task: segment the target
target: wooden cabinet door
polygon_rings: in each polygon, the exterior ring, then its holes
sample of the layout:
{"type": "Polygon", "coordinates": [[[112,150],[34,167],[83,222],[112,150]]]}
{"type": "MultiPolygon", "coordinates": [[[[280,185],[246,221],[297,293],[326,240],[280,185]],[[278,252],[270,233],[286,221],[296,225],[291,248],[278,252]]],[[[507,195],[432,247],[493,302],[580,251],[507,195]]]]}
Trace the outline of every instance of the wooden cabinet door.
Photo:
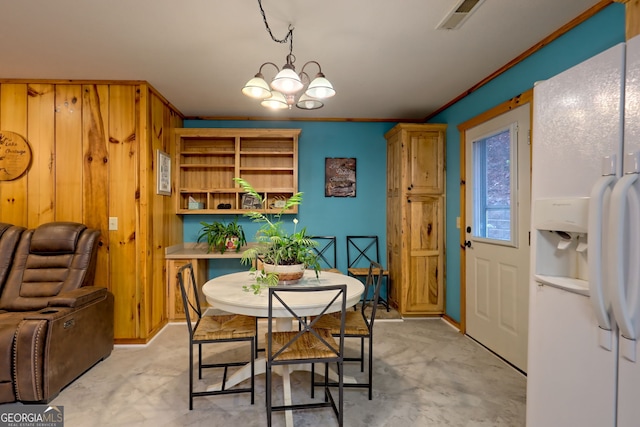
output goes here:
{"type": "MultiPolygon", "coordinates": [[[[177,272],[181,267],[189,262],[193,263],[194,274],[198,284],[200,305],[204,311],[208,305],[206,299],[201,290],[203,285],[207,279],[208,273],[206,260],[198,259],[175,259],[166,261],[167,266],[168,294],[167,300],[168,302],[168,314],[167,316],[170,321],[175,320],[185,320],[185,311],[180,288],[177,277],[177,272]]],[[[192,320],[195,319],[195,313],[193,311],[191,315],[192,320]]],[[[190,292],[190,288],[186,291],[190,292]]]]}
{"type": "Polygon", "coordinates": [[[399,196],[401,192],[401,174],[403,158],[402,157],[402,142],[400,139],[400,133],[396,133],[394,136],[390,137],[387,143],[387,196],[399,196]]]}
{"type": "Polygon", "coordinates": [[[410,131],[407,138],[408,162],[407,184],[409,192],[413,194],[444,194],[444,133],[440,131],[410,131]]]}
{"type": "Polygon", "coordinates": [[[440,196],[410,196],[408,200],[408,255],[409,259],[408,266],[409,270],[405,282],[411,285],[406,287],[404,310],[408,313],[414,312],[429,313],[442,313],[444,308],[444,249],[443,245],[444,221],[444,198],[440,196]]]}

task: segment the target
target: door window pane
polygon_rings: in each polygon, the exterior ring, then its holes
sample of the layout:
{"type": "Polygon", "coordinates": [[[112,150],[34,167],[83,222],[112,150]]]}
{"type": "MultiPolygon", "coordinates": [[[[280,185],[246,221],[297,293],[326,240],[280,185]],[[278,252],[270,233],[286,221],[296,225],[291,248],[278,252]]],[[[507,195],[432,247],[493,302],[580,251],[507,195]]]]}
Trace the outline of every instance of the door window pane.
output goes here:
{"type": "Polygon", "coordinates": [[[474,196],[474,204],[473,233],[474,237],[515,244],[514,239],[514,204],[516,187],[514,178],[517,174],[515,158],[516,126],[515,124],[508,128],[477,140],[473,142],[474,182],[473,188],[474,196]]]}

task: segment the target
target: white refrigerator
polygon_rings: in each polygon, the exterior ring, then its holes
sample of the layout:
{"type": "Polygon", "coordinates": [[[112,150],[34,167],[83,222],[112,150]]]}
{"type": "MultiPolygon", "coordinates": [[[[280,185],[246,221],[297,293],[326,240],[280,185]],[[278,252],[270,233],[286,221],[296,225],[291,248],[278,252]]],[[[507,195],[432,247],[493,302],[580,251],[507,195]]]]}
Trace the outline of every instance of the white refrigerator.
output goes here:
{"type": "Polygon", "coordinates": [[[640,168],[640,38],[636,37],[625,44],[620,44],[536,85],[534,89],[534,108],[532,162],[531,280],[527,380],[527,427],[577,426],[640,426],[640,353],[636,339],[640,328],[640,183],[637,179],[640,168]]]}

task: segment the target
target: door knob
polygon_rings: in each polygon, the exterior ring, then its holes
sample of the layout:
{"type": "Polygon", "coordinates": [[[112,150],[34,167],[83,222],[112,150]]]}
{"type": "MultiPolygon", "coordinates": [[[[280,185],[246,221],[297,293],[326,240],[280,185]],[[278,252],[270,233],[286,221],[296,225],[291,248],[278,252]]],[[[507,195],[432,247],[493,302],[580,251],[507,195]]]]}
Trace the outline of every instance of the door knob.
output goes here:
{"type": "Polygon", "coordinates": [[[471,248],[472,243],[470,242],[472,241],[465,241],[464,246],[470,248],[471,248]]]}

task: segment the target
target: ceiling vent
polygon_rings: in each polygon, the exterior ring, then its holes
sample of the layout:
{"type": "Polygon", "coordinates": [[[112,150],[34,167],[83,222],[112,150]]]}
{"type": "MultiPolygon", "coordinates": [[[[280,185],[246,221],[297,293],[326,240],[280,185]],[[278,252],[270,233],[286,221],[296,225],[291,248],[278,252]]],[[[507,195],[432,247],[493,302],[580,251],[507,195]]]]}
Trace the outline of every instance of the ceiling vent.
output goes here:
{"type": "Polygon", "coordinates": [[[437,26],[436,29],[441,29],[450,30],[459,29],[475,10],[477,10],[484,0],[461,0],[444,18],[437,26]]]}

